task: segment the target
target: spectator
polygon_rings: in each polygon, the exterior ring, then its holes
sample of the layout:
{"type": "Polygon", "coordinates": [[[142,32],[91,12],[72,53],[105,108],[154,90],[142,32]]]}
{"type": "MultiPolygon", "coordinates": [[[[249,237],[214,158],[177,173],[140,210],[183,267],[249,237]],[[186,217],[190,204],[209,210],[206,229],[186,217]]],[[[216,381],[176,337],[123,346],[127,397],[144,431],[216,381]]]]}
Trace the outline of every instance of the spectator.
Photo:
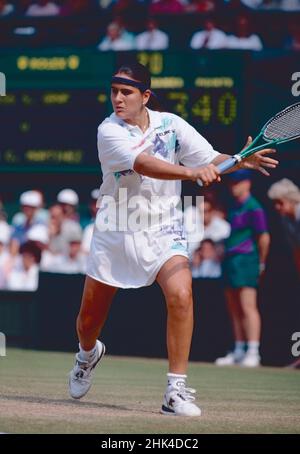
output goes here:
{"type": "Polygon", "coordinates": [[[193,256],[192,265],[192,274],[193,278],[221,278],[221,260],[218,251],[214,242],[210,239],[206,239],[201,242],[200,248],[195,251],[193,256]]]}
{"type": "Polygon", "coordinates": [[[230,235],[230,226],[228,222],[221,218],[220,214],[218,211],[216,202],[214,196],[207,194],[196,207],[192,206],[187,208],[185,211],[185,227],[186,229],[190,256],[192,257],[194,252],[199,248],[202,240],[209,239],[216,243],[220,243],[230,235]]]}
{"type": "Polygon", "coordinates": [[[14,11],[14,5],[10,3],[9,3],[5,0],[0,0],[0,17],[8,16],[12,14],[14,11]]]}
{"type": "Polygon", "coordinates": [[[157,1],[153,0],[150,6],[150,7],[149,11],[151,15],[162,14],[179,14],[184,12],[184,2],[179,0],[159,0],[157,1]]]}
{"type": "Polygon", "coordinates": [[[14,228],[11,239],[11,253],[15,256],[18,252],[19,248],[27,239],[27,233],[30,228],[34,225],[41,222],[37,219],[37,213],[42,204],[42,199],[41,194],[37,191],[27,191],[22,193],[20,197],[20,203],[23,216],[19,221],[18,225],[14,225],[14,228]]]}
{"type": "Polygon", "coordinates": [[[78,195],[77,194],[74,190],[70,189],[63,189],[58,193],[57,197],[57,201],[62,207],[65,219],[69,219],[74,221],[79,222],[79,215],[77,212],[77,208],[79,201],[78,195]]]}
{"type": "Polygon", "coordinates": [[[236,35],[228,35],[227,40],[226,48],[236,49],[251,50],[260,51],[264,48],[261,40],[259,36],[250,32],[250,28],[249,21],[245,16],[240,16],[237,20],[237,31],[236,35]]]}
{"type": "Polygon", "coordinates": [[[41,258],[41,249],[33,242],[29,241],[20,246],[21,261],[16,263],[9,275],[8,274],[6,287],[8,290],[29,291],[34,291],[38,288],[38,283],[39,265],[41,258]]]}
{"type": "Polygon", "coordinates": [[[99,51],[128,51],[134,49],[134,36],[131,34],[117,23],[113,22],[108,25],[106,35],[102,40],[98,46],[99,51]]]}
{"type": "Polygon", "coordinates": [[[78,222],[70,219],[65,218],[62,206],[63,205],[57,204],[54,205],[49,208],[50,215],[49,222],[49,251],[55,255],[59,254],[66,253],[68,249],[68,241],[69,235],[77,234],[81,236],[81,228],[78,222]]]}
{"type": "Polygon", "coordinates": [[[292,251],[299,276],[300,278],[300,189],[290,180],[285,178],[271,185],[268,192],[268,196],[273,202],[275,210],[280,214],[283,226],[286,233],[287,239],[292,251]]]}
{"type": "Polygon", "coordinates": [[[164,32],[158,29],[158,23],[152,18],[148,18],[146,26],[147,30],[144,32],[137,35],[135,43],[137,50],[166,50],[169,46],[169,39],[168,35],[164,32]]]}
{"type": "Polygon", "coordinates": [[[190,45],[191,49],[198,49],[202,48],[213,49],[220,49],[226,47],[227,39],[226,34],[222,31],[216,28],[214,22],[210,19],[205,21],[204,26],[204,30],[194,33],[191,40],[190,45]]]}
{"type": "Polygon", "coordinates": [[[49,16],[55,16],[59,15],[60,11],[60,9],[56,3],[46,0],[37,0],[35,3],[29,6],[25,14],[28,16],[44,17],[49,16]]]}
{"type": "Polygon", "coordinates": [[[86,255],[81,250],[81,238],[82,240],[81,234],[73,233],[68,235],[68,249],[66,253],[57,257],[56,266],[56,271],[62,273],[80,273],[84,274],[86,271],[86,266],[87,260],[86,255]]]}
{"type": "MultiPolygon", "coordinates": [[[[44,208],[44,197],[42,192],[38,190],[33,190],[35,191],[26,191],[29,192],[33,192],[38,194],[37,196],[40,200],[39,206],[34,215],[34,219],[35,223],[38,223],[47,224],[48,220],[48,210],[44,208]]],[[[13,226],[17,226],[23,224],[25,221],[26,215],[25,217],[24,210],[20,210],[22,211],[17,213],[12,217],[12,222],[13,226]]]]}
{"type": "Polygon", "coordinates": [[[257,288],[259,284],[259,277],[263,274],[269,249],[270,239],[267,227],[265,214],[261,206],[251,194],[251,187],[250,172],[246,170],[239,170],[228,175],[230,191],[233,197],[233,204],[228,216],[231,226],[231,235],[226,241],[226,254],[223,268],[226,288],[225,294],[234,332],[235,344],[234,351],[216,360],[216,364],[221,366],[226,365],[239,364],[246,367],[257,367],[260,363],[260,357],[259,353],[261,322],[257,306],[257,288]]]}

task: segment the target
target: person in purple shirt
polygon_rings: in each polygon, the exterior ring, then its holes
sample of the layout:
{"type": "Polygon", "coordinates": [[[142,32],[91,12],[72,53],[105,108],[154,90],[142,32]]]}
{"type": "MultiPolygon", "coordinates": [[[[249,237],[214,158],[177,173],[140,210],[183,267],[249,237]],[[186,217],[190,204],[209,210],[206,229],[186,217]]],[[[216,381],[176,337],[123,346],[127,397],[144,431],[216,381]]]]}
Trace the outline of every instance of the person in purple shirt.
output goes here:
{"type": "Polygon", "coordinates": [[[234,334],[235,342],[235,349],[225,356],[216,360],[217,366],[237,364],[248,367],[255,367],[260,365],[259,347],[261,326],[260,315],[257,306],[257,292],[260,276],[264,273],[270,242],[265,213],[261,205],[251,194],[251,172],[247,170],[239,170],[229,175],[229,188],[234,200],[228,216],[231,227],[231,234],[225,244],[226,251],[223,269],[226,287],[225,294],[234,334]]]}

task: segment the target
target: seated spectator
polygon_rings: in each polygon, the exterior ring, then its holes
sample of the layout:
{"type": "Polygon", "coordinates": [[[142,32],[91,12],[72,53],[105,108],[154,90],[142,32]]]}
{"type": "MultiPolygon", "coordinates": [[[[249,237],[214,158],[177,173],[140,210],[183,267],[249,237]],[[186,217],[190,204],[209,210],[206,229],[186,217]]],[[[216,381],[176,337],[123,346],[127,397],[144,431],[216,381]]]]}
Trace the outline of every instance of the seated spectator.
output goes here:
{"type": "Polygon", "coordinates": [[[214,0],[191,0],[185,7],[185,12],[194,13],[211,13],[215,10],[216,6],[214,0]]]}
{"type": "Polygon", "coordinates": [[[21,246],[20,249],[21,260],[15,264],[8,276],[6,283],[6,287],[8,290],[27,291],[33,291],[37,290],[38,284],[39,264],[41,259],[41,250],[34,242],[28,241],[21,246]]]}
{"type": "Polygon", "coordinates": [[[27,191],[22,193],[20,197],[20,203],[23,215],[22,219],[18,219],[18,223],[15,225],[15,218],[13,218],[13,224],[14,228],[12,233],[11,242],[11,253],[14,255],[18,253],[19,248],[23,243],[27,241],[27,232],[33,225],[41,223],[37,217],[37,213],[40,208],[42,204],[42,197],[39,191],[27,191]]]}
{"type": "Polygon", "coordinates": [[[273,202],[275,210],[280,214],[282,222],[286,235],[287,240],[292,250],[296,267],[300,277],[300,189],[290,180],[285,178],[271,185],[268,192],[268,196],[273,202]]]}
{"type": "Polygon", "coordinates": [[[53,16],[59,15],[60,11],[60,10],[59,6],[55,3],[47,0],[37,0],[35,3],[29,6],[25,14],[28,16],[42,17],[53,16]]]}
{"type": "Polygon", "coordinates": [[[196,250],[193,256],[192,263],[192,278],[220,278],[222,273],[221,266],[221,257],[220,257],[216,246],[214,242],[210,239],[206,239],[201,242],[200,247],[196,250]]]}
{"type": "MultiPolygon", "coordinates": [[[[34,216],[35,223],[38,223],[47,224],[48,220],[48,210],[44,208],[44,197],[42,192],[38,190],[33,190],[35,191],[25,191],[28,192],[32,192],[37,193],[40,200],[40,202],[38,208],[35,213],[34,216]]],[[[26,217],[24,213],[24,212],[23,208],[21,211],[17,213],[13,216],[12,221],[13,226],[16,226],[24,223],[26,217]]]]}
{"type": "Polygon", "coordinates": [[[78,222],[80,218],[77,209],[79,201],[78,195],[77,194],[74,190],[70,189],[63,189],[58,193],[57,197],[57,201],[61,206],[62,207],[65,219],[69,219],[78,222]]]}
{"type": "Polygon", "coordinates": [[[78,222],[71,219],[67,219],[65,218],[62,206],[58,204],[54,204],[56,205],[51,206],[49,210],[50,215],[49,220],[49,251],[55,255],[59,254],[66,253],[68,249],[68,241],[69,235],[76,234],[81,236],[81,228],[78,222]]]}
{"type": "Polygon", "coordinates": [[[0,17],[8,16],[12,14],[14,12],[14,8],[15,9],[13,4],[9,3],[5,0],[0,0],[0,17]]]}
{"type": "Polygon", "coordinates": [[[226,35],[223,31],[216,28],[214,22],[210,19],[205,21],[204,26],[204,30],[194,33],[191,39],[190,46],[193,49],[207,48],[208,49],[220,49],[226,47],[227,39],[226,35]]]}
{"type": "Polygon", "coordinates": [[[152,18],[148,18],[146,26],[147,30],[141,33],[136,36],[136,42],[135,40],[137,50],[166,50],[169,46],[169,39],[168,35],[164,32],[158,29],[158,23],[152,18]]]}
{"type": "Polygon", "coordinates": [[[205,239],[209,239],[216,243],[220,243],[230,235],[230,226],[228,222],[222,218],[218,210],[214,195],[209,193],[204,197],[200,197],[200,203],[196,206],[191,206],[186,209],[184,215],[185,228],[186,230],[190,256],[192,257],[194,253],[200,246],[201,241],[205,239]]]}
{"type": "Polygon", "coordinates": [[[159,0],[157,1],[153,0],[151,4],[149,9],[150,15],[163,14],[179,14],[183,12],[184,12],[184,2],[179,0],[159,0]]]}
{"type": "Polygon", "coordinates": [[[106,35],[97,47],[101,51],[128,51],[134,49],[134,36],[115,22],[113,22],[108,25],[106,35]]]}
{"type": "Polygon", "coordinates": [[[237,20],[237,28],[236,35],[228,35],[227,40],[226,48],[236,49],[251,50],[260,51],[264,48],[260,37],[256,34],[251,33],[250,29],[250,25],[248,19],[244,16],[240,16],[237,20]]]}
{"type": "Polygon", "coordinates": [[[83,253],[81,249],[81,241],[82,237],[81,234],[74,234],[68,234],[68,249],[66,253],[59,256],[56,261],[56,272],[63,273],[80,273],[84,274],[86,271],[86,265],[87,261],[86,254],[83,253]]]}

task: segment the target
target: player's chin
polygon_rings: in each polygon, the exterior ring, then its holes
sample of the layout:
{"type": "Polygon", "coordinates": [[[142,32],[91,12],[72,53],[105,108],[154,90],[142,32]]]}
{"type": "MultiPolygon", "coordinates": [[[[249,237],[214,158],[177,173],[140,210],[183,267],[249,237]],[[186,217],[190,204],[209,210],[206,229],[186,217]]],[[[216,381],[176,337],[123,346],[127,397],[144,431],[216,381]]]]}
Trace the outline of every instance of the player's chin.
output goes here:
{"type": "Polygon", "coordinates": [[[124,108],[115,108],[114,111],[116,115],[117,116],[122,119],[125,119],[126,117],[126,112],[124,108]]]}

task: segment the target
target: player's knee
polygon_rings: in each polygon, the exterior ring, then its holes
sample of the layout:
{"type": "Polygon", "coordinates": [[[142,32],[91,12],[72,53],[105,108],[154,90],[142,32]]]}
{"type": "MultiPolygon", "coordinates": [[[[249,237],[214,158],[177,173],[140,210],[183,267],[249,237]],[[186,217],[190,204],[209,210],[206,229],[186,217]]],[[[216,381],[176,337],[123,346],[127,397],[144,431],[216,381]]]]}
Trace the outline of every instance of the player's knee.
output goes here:
{"type": "Polygon", "coordinates": [[[191,311],[193,306],[192,293],[191,289],[179,288],[169,297],[168,302],[168,311],[172,313],[174,316],[183,317],[187,316],[191,311]]]}

